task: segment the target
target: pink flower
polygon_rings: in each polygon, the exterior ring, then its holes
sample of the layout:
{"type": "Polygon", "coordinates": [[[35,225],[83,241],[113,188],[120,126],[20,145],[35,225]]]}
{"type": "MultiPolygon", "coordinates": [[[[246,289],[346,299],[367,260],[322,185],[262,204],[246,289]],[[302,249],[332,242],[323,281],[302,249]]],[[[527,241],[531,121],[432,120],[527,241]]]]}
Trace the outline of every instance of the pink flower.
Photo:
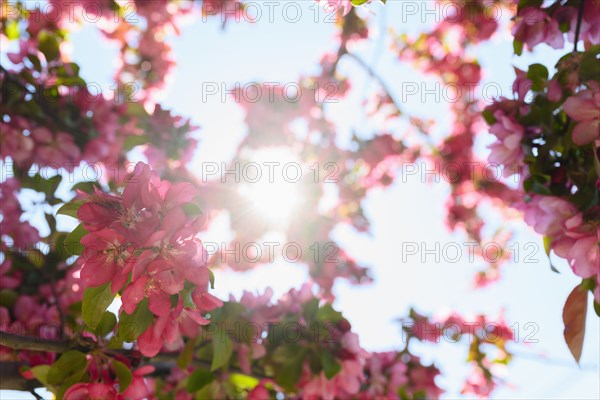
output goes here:
{"type": "Polygon", "coordinates": [[[369,378],[366,383],[367,389],[362,392],[360,398],[362,400],[366,400],[374,398],[383,398],[393,400],[399,399],[398,393],[400,388],[408,383],[408,379],[407,375],[408,369],[407,365],[402,361],[397,352],[384,352],[382,353],[372,353],[366,362],[365,370],[367,371],[369,378]]]}
{"type": "Polygon", "coordinates": [[[524,128],[519,124],[512,117],[504,115],[503,111],[499,110],[493,113],[497,120],[495,124],[490,127],[490,132],[497,137],[498,141],[487,147],[492,151],[488,159],[494,163],[505,166],[503,173],[504,177],[509,176],[519,169],[512,167],[523,163],[524,153],[521,144],[524,134],[524,128]]]}
{"type": "Polygon", "coordinates": [[[23,134],[23,130],[29,128],[30,123],[24,119],[19,117],[14,117],[14,120],[7,124],[1,121],[0,122],[0,155],[3,159],[10,156],[14,162],[22,164],[27,162],[31,162],[32,155],[35,145],[32,138],[23,134]]]}
{"type": "MultiPolygon", "coordinates": [[[[125,284],[132,265],[128,262],[132,251],[125,248],[125,238],[114,230],[108,229],[102,229],[85,235],[81,240],[81,243],[84,247],[84,251],[79,260],[82,266],[81,273],[82,282],[87,286],[99,286],[111,281],[112,292],[115,293],[125,284]]],[[[71,242],[66,245],[76,245],[71,242]]]]}
{"type": "Polygon", "coordinates": [[[525,44],[530,50],[538,44],[543,42],[555,49],[561,49],[564,45],[564,34],[560,30],[558,22],[550,16],[543,10],[536,7],[529,6],[522,9],[517,16],[517,21],[512,30],[515,39],[525,44]]]}
{"type": "Polygon", "coordinates": [[[592,142],[600,137],[600,91],[583,90],[576,95],[569,97],[564,104],[564,110],[571,118],[578,122],[573,131],[573,142],[578,145],[582,146],[592,142]]]}
{"type": "Polygon", "coordinates": [[[563,234],[552,242],[552,248],[557,255],[567,259],[575,274],[583,278],[595,277],[598,283],[595,294],[597,300],[600,299],[598,288],[600,285],[600,227],[592,223],[583,223],[581,212],[565,222],[563,234]]]}
{"type": "Polygon", "coordinates": [[[81,205],[77,211],[77,217],[82,223],[84,228],[89,232],[97,231],[101,229],[108,228],[118,219],[121,213],[121,200],[119,197],[107,194],[94,187],[95,193],[91,195],[84,194],[87,198],[85,203],[81,205]]]}
{"type": "Polygon", "coordinates": [[[534,195],[530,201],[518,204],[516,207],[524,212],[524,220],[529,225],[539,234],[553,237],[559,235],[563,230],[563,224],[577,213],[577,209],[573,204],[558,197],[550,196],[534,195]]]}
{"type": "Polygon", "coordinates": [[[75,144],[71,135],[60,132],[54,134],[45,127],[37,127],[32,129],[31,136],[35,142],[36,161],[42,164],[48,164],[53,166],[62,167],[70,171],[74,166],[74,164],[79,162],[81,158],[81,154],[79,149],[75,144]]]}
{"type": "MultiPolygon", "coordinates": [[[[351,0],[325,0],[327,4],[328,8],[328,11],[335,11],[340,13],[343,15],[345,15],[349,13],[352,7],[352,5],[351,0]]],[[[317,0],[318,3],[322,0],[317,0]]]]}
{"type": "Polygon", "coordinates": [[[127,388],[123,393],[123,397],[128,400],[134,400],[139,399],[139,400],[151,398],[154,393],[153,388],[149,380],[145,379],[144,376],[153,372],[155,367],[148,365],[136,369],[133,373],[133,378],[130,384],[127,388]]]}
{"type": "Polygon", "coordinates": [[[266,400],[271,398],[270,392],[269,391],[265,386],[266,384],[270,382],[270,380],[261,380],[257,386],[256,386],[249,392],[247,396],[247,400],[266,400]]]}
{"type": "Polygon", "coordinates": [[[189,337],[193,337],[197,335],[199,326],[211,323],[201,315],[203,311],[183,306],[183,302],[180,297],[177,306],[167,315],[159,316],[149,328],[141,334],[138,340],[138,346],[142,354],[147,357],[154,357],[161,349],[165,345],[173,344],[180,339],[182,333],[189,337]]]}
{"type": "Polygon", "coordinates": [[[67,390],[64,395],[64,400],[110,400],[119,398],[114,388],[107,384],[99,383],[76,383],[67,390]]]}
{"type": "Polygon", "coordinates": [[[15,245],[19,247],[24,248],[39,241],[40,237],[38,231],[26,221],[21,222],[21,216],[23,212],[16,193],[20,190],[20,184],[18,180],[14,178],[9,178],[0,183],[0,201],[2,205],[2,221],[0,221],[0,229],[3,235],[9,236],[15,245]]]}
{"type": "Polygon", "coordinates": [[[18,287],[21,283],[21,279],[20,278],[21,274],[18,270],[16,273],[8,274],[11,269],[12,265],[12,260],[7,258],[0,265],[0,289],[14,289],[18,287]]]}
{"type": "Polygon", "coordinates": [[[471,394],[476,396],[480,398],[489,398],[494,389],[496,385],[492,378],[486,378],[480,368],[475,367],[472,373],[468,378],[460,394],[471,394]]]}

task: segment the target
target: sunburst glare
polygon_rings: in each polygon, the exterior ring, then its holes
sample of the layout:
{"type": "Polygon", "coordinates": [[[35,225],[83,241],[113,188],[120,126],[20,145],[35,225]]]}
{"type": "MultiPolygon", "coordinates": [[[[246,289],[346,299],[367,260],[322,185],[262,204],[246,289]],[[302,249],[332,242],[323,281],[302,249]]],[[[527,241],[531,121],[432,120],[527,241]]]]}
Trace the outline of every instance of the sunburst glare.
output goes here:
{"type": "Polygon", "coordinates": [[[239,193],[251,203],[251,211],[265,218],[274,226],[283,227],[288,224],[293,213],[297,211],[301,200],[301,194],[298,187],[301,175],[300,166],[293,153],[287,148],[279,147],[253,152],[249,158],[260,174],[260,179],[247,180],[240,184],[239,193]]]}

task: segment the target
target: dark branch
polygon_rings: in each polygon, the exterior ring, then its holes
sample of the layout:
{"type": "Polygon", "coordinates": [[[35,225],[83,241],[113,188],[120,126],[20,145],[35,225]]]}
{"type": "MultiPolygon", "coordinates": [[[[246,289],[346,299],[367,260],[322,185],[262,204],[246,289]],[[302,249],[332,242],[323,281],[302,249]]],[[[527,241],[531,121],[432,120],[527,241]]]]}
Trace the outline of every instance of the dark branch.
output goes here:
{"type": "Polygon", "coordinates": [[[574,52],[578,52],[578,44],[580,33],[581,28],[585,2],[584,0],[580,0],[578,10],[577,22],[575,35],[574,42],[574,52]]]}
{"type": "Polygon", "coordinates": [[[34,380],[26,380],[19,372],[20,363],[12,362],[0,362],[0,390],[32,391],[37,386],[41,386],[34,380]]]}
{"type": "Polygon", "coordinates": [[[385,81],[381,77],[378,73],[373,70],[366,62],[356,55],[352,53],[348,52],[344,54],[346,55],[354,60],[373,78],[375,79],[386,94],[393,102],[397,109],[400,111],[400,107],[393,97],[392,92],[385,81]]]}
{"type": "Polygon", "coordinates": [[[88,350],[91,348],[91,343],[81,343],[73,341],[55,341],[42,339],[31,337],[25,337],[4,332],[0,332],[0,345],[2,345],[17,350],[22,350],[39,351],[60,353],[75,349],[88,350]]]}

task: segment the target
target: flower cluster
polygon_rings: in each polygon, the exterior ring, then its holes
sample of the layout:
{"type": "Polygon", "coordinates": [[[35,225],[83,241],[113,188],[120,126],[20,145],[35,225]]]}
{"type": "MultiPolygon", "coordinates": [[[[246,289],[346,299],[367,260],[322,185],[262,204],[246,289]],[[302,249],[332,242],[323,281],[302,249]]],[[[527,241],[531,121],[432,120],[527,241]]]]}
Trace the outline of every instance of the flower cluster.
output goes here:
{"type": "Polygon", "coordinates": [[[498,380],[495,375],[502,365],[510,360],[511,355],[506,348],[506,344],[514,339],[514,332],[505,322],[502,316],[493,321],[482,315],[471,317],[464,317],[456,313],[429,318],[411,310],[408,318],[403,320],[403,329],[408,336],[408,340],[415,339],[437,343],[443,337],[452,342],[457,342],[464,338],[468,339],[470,346],[468,358],[472,366],[472,372],[467,378],[463,387],[462,393],[476,396],[480,398],[488,398],[498,384],[498,380]]]}
{"type": "Polygon", "coordinates": [[[146,366],[135,369],[132,367],[131,362],[124,357],[112,360],[108,360],[95,356],[85,358],[84,365],[84,369],[88,376],[89,382],[83,382],[77,383],[69,387],[64,393],[63,398],[67,400],[105,399],[116,400],[140,400],[149,398],[152,395],[154,387],[152,380],[145,377],[155,371],[153,366],[146,366]],[[132,369],[130,377],[125,379],[122,378],[122,371],[118,368],[125,368],[132,369]]]}
{"type": "MultiPolygon", "coordinates": [[[[22,259],[17,263],[7,258],[0,265],[0,290],[2,297],[0,304],[0,331],[10,334],[34,338],[40,340],[49,340],[54,341],[74,337],[75,331],[66,329],[64,318],[60,311],[69,308],[81,301],[83,292],[77,270],[68,270],[65,263],[60,263],[57,278],[50,282],[44,272],[40,271],[34,258],[28,260],[22,259]]],[[[18,362],[27,368],[51,363],[56,359],[56,355],[50,352],[24,350],[16,351],[8,347],[0,346],[0,362],[18,362]]],[[[20,373],[27,379],[33,379],[33,375],[24,367],[20,373]]],[[[50,253],[50,258],[57,255],[50,253]]]]}
{"type": "Polygon", "coordinates": [[[2,210],[3,214],[0,223],[0,227],[2,231],[2,243],[4,244],[5,239],[4,235],[11,238],[14,245],[21,248],[25,248],[39,241],[40,237],[39,233],[36,228],[30,225],[28,221],[21,221],[21,217],[23,213],[21,205],[16,195],[20,189],[20,184],[18,179],[10,178],[0,183],[0,200],[2,203],[2,210]]]}
{"type": "Polygon", "coordinates": [[[159,178],[146,164],[138,163],[132,174],[127,177],[125,186],[121,195],[106,194],[98,190],[94,194],[86,196],[85,202],[76,213],[83,226],[89,233],[82,237],[83,252],[78,261],[81,265],[81,279],[86,286],[93,287],[108,284],[113,294],[122,292],[123,312],[131,315],[140,307],[147,305],[147,309],[155,316],[154,322],[140,335],[138,344],[143,355],[152,356],[159,352],[164,342],[171,343],[179,338],[179,332],[192,336],[197,332],[197,326],[210,323],[203,316],[204,312],[209,311],[220,305],[220,301],[207,292],[211,273],[206,266],[206,254],[201,242],[196,236],[203,221],[202,217],[189,214],[197,192],[190,183],[172,184],[159,178]]]}
{"type": "Polygon", "coordinates": [[[513,86],[514,99],[500,98],[484,111],[484,116],[497,140],[491,147],[490,160],[504,166],[505,175],[518,174],[521,185],[519,198],[511,204],[523,212],[525,221],[538,233],[545,236],[547,251],[553,250],[555,254],[567,260],[574,273],[584,279],[591,279],[590,289],[594,290],[596,301],[600,301],[600,264],[599,247],[600,228],[598,222],[600,175],[598,147],[600,143],[600,80],[597,73],[597,58],[600,39],[600,2],[569,2],[560,8],[557,3],[547,7],[531,5],[520,9],[513,30],[515,37],[515,52],[520,55],[524,43],[528,51],[543,42],[554,48],[564,48],[565,38],[574,43],[574,51],[559,59],[553,76],[542,64],[531,64],[526,72],[515,68],[516,76],[513,86]],[[577,51],[578,40],[583,40],[585,51],[577,51]]]}
{"type": "MultiPolygon", "coordinates": [[[[276,301],[272,301],[272,292],[269,288],[262,294],[244,293],[237,302],[233,297],[220,309],[215,311],[212,323],[201,336],[203,347],[212,345],[214,352],[224,349],[222,343],[233,343],[216,370],[214,360],[210,379],[196,380],[209,372],[201,366],[172,370],[162,386],[162,395],[191,400],[193,393],[197,397],[223,398],[232,396],[236,393],[243,398],[260,400],[292,393],[302,399],[322,399],[355,398],[363,400],[378,398],[396,399],[417,397],[438,398],[442,391],[434,380],[440,371],[434,366],[425,366],[419,358],[406,350],[402,352],[370,353],[363,349],[349,322],[337,311],[314,296],[314,286],[306,284],[299,289],[293,289],[276,301]],[[245,374],[244,392],[240,393],[231,385],[233,371],[245,374]],[[181,381],[186,382],[187,391],[182,389],[181,381]]],[[[203,351],[195,353],[201,360],[203,351]]]]}
{"type": "Polygon", "coordinates": [[[584,279],[591,278],[597,283],[594,292],[596,302],[600,303],[600,226],[597,222],[597,216],[584,221],[582,212],[578,211],[575,205],[561,198],[552,196],[533,195],[530,200],[519,204],[519,208],[523,211],[525,220],[536,232],[549,238],[551,242],[550,247],[557,255],[566,259],[576,275],[584,279]]]}
{"type": "Polygon", "coordinates": [[[565,33],[570,41],[574,42],[577,31],[577,25],[578,13],[583,14],[579,30],[579,38],[589,45],[600,44],[600,20],[598,16],[600,5],[597,1],[586,1],[581,3],[583,10],[579,11],[576,7],[581,2],[574,2],[570,5],[558,7],[558,3],[547,7],[528,5],[520,8],[516,17],[516,22],[512,29],[518,55],[525,44],[529,52],[538,45],[544,43],[555,49],[563,49],[565,42],[565,33]]]}

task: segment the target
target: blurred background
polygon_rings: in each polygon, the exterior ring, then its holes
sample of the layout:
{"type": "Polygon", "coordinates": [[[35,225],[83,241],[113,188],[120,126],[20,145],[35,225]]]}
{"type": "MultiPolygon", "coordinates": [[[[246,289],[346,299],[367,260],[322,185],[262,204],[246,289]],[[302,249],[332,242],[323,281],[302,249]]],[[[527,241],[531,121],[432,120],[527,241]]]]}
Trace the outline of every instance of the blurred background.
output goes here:
{"type": "MultiPolygon", "coordinates": [[[[374,283],[356,287],[344,281],[338,281],[334,287],[335,305],[349,319],[360,338],[363,347],[373,352],[402,348],[402,338],[399,319],[413,305],[421,313],[434,315],[453,310],[465,315],[484,313],[493,317],[502,314],[517,334],[517,342],[509,345],[515,359],[501,374],[506,384],[493,393],[495,398],[561,398],[600,399],[600,322],[590,309],[581,365],[574,362],[563,339],[562,308],[567,296],[579,280],[565,263],[553,255],[553,263],[561,274],[552,272],[540,237],[520,220],[507,222],[516,233],[510,247],[521,252],[503,267],[501,280],[483,289],[473,289],[473,278],[482,263],[469,260],[464,234],[450,232],[444,222],[444,201],[450,190],[446,181],[426,182],[418,175],[403,176],[388,188],[372,190],[363,205],[372,224],[370,234],[361,234],[348,226],[338,225],[333,236],[357,262],[370,266],[374,283]],[[415,242],[430,248],[455,242],[463,248],[463,256],[454,263],[436,261],[434,256],[402,257],[400,243],[415,242]]],[[[322,10],[317,14],[311,1],[299,1],[302,11],[297,22],[290,22],[275,8],[272,21],[264,15],[254,23],[230,20],[224,26],[217,17],[206,21],[196,19],[182,26],[180,35],[169,37],[177,65],[159,101],[201,127],[195,134],[200,143],[189,169],[199,171],[203,162],[228,162],[245,134],[244,111],[233,97],[204,96],[203,83],[211,82],[231,88],[237,83],[259,82],[277,82],[283,85],[316,71],[322,55],[336,50],[336,27],[322,10]]],[[[375,2],[359,13],[368,14],[370,37],[351,48],[380,76],[410,114],[435,120],[432,136],[434,141],[442,138],[451,122],[448,101],[433,96],[409,95],[405,92],[407,82],[433,89],[436,81],[412,66],[401,62],[391,49],[391,34],[417,34],[431,28],[436,22],[436,14],[407,16],[400,1],[388,1],[386,6],[375,2]]],[[[522,67],[541,60],[550,70],[563,53],[543,46],[518,58],[512,56],[512,41],[506,24],[511,15],[504,15],[504,28],[474,53],[484,72],[484,83],[490,83],[489,97],[510,96],[514,74],[513,65],[522,67]]],[[[369,119],[363,101],[377,89],[377,83],[363,68],[349,60],[343,59],[338,70],[352,81],[352,88],[347,98],[328,106],[328,117],[338,126],[340,141],[355,135],[366,139],[377,133],[378,123],[369,119]]],[[[244,290],[261,292],[268,286],[273,288],[276,297],[306,281],[308,277],[305,267],[280,260],[243,273],[222,269],[216,270],[215,294],[225,300],[231,293],[238,298],[244,290]]],[[[72,36],[72,59],[81,66],[82,77],[110,92],[118,49],[103,38],[93,26],[86,25],[72,36]]],[[[443,372],[439,383],[446,391],[443,398],[461,398],[460,389],[471,368],[466,363],[468,343],[442,343],[436,344],[416,343],[415,354],[422,354],[425,362],[435,362],[443,372]]],[[[220,243],[231,239],[227,215],[219,214],[202,241],[220,243]]],[[[283,205],[283,214],[302,213],[301,200],[294,206],[287,194],[269,187],[267,195],[283,205]]],[[[487,153],[485,135],[480,135],[477,146],[483,158],[487,153]]],[[[490,210],[487,219],[500,223],[500,217],[490,210]]],[[[405,127],[399,126],[395,135],[402,135],[405,127]]]]}

